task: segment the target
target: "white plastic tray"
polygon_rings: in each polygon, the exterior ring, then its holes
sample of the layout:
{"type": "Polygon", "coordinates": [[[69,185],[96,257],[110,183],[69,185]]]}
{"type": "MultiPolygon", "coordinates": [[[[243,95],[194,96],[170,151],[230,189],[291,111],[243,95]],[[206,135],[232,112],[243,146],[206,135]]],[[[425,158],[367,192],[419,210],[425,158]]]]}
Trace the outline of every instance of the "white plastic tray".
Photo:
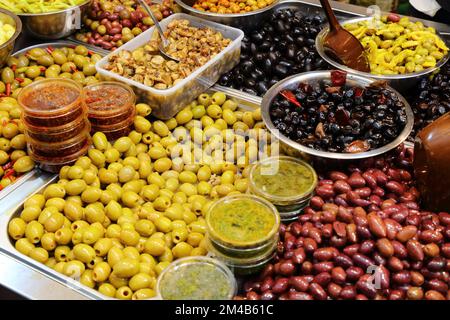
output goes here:
{"type": "Polygon", "coordinates": [[[215,83],[223,73],[229,72],[238,62],[240,57],[241,40],[244,36],[243,31],[238,29],[205,20],[182,13],[177,13],[166,18],[160,22],[164,30],[171,21],[176,20],[185,19],[190,21],[190,25],[197,27],[208,27],[220,32],[225,37],[233,41],[221,52],[215,56],[203,66],[197,69],[187,77],[172,87],[164,90],[156,89],[106,70],[105,71],[104,67],[112,56],[123,50],[131,51],[144,45],[149,42],[155,29],[154,26],[120,47],[97,62],[96,67],[99,73],[105,78],[120,81],[132,86],[137,96],[137,100],[148,104],[153,108],[152,115],[161,119],[168,119],[172,117],[194,99],[215,83]]]}

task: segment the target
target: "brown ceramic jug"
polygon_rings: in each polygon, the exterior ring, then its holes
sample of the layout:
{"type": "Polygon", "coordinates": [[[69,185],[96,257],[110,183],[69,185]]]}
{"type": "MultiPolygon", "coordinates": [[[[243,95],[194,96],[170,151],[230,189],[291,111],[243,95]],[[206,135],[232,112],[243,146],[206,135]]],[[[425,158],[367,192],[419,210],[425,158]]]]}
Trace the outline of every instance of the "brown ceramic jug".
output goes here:
{"type": "Polygon", "coordinates": [[[426,127],[416,136],[414,152],[414,169],[418,184],[418,188],[421,193],[422,201],[425,208],[436,212],[443,211],[450,211],[450,112],[445,114],[426,127]]]}

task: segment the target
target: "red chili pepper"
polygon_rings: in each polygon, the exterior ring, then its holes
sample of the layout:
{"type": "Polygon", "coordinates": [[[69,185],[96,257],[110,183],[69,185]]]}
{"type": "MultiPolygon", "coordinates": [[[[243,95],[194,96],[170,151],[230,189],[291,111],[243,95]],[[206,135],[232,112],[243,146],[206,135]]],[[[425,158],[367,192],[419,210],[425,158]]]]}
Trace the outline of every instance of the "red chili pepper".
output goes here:
{"type": "Polygon", "coordinates": [[[88,51],[88,55],[92,55],[95,53],[93,51],[89,50],[88,51]]]}
{"type": "Polygon", "coordinates": [[[51,46],[48,46],[46,50],[50,55],[54,50],[55,49],[51,46]]]}
{"type": "Polygon", "coordinates": [[[42,67],[44,66],[40,67],[40,71],[43,72],[47,71],[46,70],[46,67],[42,67]]]}
{"type": "Polygon", "coordinates": [[[5,95],[9,97],[11,93],[11,83],[6,83],[5,87],[6,87],[5,91],[5,95]]]}
{"type": "Polygon", "coordinates": [[[74,45],[69,45],[68,47],[73,49],[77,46],[74,45]]]}
{"type": "Polygon", "coordinates": [[[364,90],[361,88],[357,87],[356,89],[355,87],[355,96],[357,97],[361,97],[363,94],[364,90]]]}
{"type": "Polygon", "coordinates": [[[77,72],[77,68],[73,66],[70,67],[70,68],[73,73],[77,72]]]}
{"type": "Polygon", "coordinates": [[[13,165],[12,161],[11,161],[6,164],[2,166],[2,169],[5,171],[11,168],[13,165]]]}
{"type": "Polygon", "coordinates": [[[13,169],[8,169],[10,170],[5,171],[5,173],[3,177],[4,178],[8,178],[14,175],[15,174],[15,170],[13,169]]]}
{"type": "Polygon", "coordinates": [[[332,71],[331,72],[331,77],[332,85],[335,86],[341,86],[345,85],[346,81],[346,77],[347,73],[339,70],[334,70],[332,71]]]}
{"type": "Polygon", "coordinates": [[[18,78],[15,78],[16,81],[20,83],[23,83],[24,81],[24,79],[22,78],[16,77],[18,78]]]}
{"type": "Polygon", "coordinates": [[[300,103],[296,98],[295,96],[291,91],[287,90],[283,90],[279,93],[290,102],[294,104],[298,107],[302,107],[300,103]]]}
{"type": "Polygon", "coordinates": [[[0,94],[0,98],[5,97],[6,97],[6,94],[2,93],[0,94]]]}
{"type": "Polygon", "coordinates": [[[14,73],[16,71],[17,67],[16,63],[15,65],[14,63],[11,67],[11,69],[14,73]]]}

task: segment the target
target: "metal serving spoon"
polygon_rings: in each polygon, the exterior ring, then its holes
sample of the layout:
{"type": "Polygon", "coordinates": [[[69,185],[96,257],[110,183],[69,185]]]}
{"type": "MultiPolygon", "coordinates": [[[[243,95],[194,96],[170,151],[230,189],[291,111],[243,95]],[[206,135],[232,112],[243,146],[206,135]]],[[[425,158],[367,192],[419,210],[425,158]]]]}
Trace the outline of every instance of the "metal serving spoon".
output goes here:
{"type": "Polygon", "coordinates": [[[328,54],[350,68],[364,72],[370,72],[370,66],[363,47],[359,40],[353,35],[342,27],[337,20],[337,19],[333,12],[328,0],[319,0],[326,14],[330,26],[330,30],[324,40],[324,46],[328,54]]]}
{"type": "Polygon", "coordinates": [[[153,13],[151,9],[148,5],[144,0],[138,0],[140,4],[141,4],[152,19],[153,20],[156,27],[156,29],[160,37],[161,41],[158,46],[158,48],[162,56],[170,60],[177,62],[179,62],[179,60],[168,54],[165,50],[169,45],[169,42],[165,36],[161,26],[158,20],[153,13]]]}

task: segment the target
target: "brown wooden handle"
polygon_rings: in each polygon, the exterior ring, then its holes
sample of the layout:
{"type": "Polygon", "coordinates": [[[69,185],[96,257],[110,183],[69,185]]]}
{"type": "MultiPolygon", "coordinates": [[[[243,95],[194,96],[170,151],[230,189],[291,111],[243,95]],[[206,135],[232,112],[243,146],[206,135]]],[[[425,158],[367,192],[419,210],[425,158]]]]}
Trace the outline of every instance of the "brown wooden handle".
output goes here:
{"type": "Polygon", "coordinates": [[[320,0],[320,2],[324,10],[327,17],[328,21],[330,25],[330,30],[332,31],[336,31],[340,29],[341,27],[334,13],[328,0],[320,0]]]}

